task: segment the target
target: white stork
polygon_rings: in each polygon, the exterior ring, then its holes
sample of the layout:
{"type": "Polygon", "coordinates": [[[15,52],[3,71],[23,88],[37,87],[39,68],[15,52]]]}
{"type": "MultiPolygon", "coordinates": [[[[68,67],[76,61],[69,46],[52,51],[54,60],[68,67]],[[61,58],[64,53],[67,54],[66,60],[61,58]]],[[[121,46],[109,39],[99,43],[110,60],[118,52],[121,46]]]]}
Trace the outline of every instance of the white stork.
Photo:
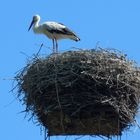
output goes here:
{"type": "Polygon", "coordinates": [[[53,52],[58,52],[58,45],[57,40],[64,39],[71,39],[77,41],[81,40],[80,39],[76,34],[64,25],[60,23],[48,21],[49,22],[44,22],[43,24],[39,24],[40,18],[40,16],[39,15],[35,15],[35,17],[34,15],[30,26],[29,27],[28,31],[30,30],[33,25],[33,29],[34,33],[41,34],[45,34],[48,38],[52,39],[53,45],[53,52]],[[55,46],[54,44],[55,42],[55,46]]]}

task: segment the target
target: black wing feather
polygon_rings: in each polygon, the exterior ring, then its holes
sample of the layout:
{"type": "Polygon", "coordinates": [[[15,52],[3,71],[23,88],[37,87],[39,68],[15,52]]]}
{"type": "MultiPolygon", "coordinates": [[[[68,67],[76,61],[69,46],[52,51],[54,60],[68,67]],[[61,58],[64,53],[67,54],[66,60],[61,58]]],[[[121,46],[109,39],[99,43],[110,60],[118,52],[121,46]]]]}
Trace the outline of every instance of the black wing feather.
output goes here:
{"type": "Polygon", "coordinates": [[[53,33],[62,34],[71,35],[75,35],[72,31],[67,28],[57,29],[58,28],[54,29],[47,29],[49,32],[53,34],[53,33]]]}

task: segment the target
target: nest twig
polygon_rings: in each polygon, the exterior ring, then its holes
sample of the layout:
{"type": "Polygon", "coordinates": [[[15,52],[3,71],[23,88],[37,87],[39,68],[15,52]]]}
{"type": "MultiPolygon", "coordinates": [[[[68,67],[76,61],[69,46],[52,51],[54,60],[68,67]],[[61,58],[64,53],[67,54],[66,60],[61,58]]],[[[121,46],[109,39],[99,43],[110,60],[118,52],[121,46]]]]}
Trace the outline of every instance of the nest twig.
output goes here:
{"type": "Polygon", "coordinates": [[[135,115],[137,113],[140,95],[140,70],[133,61],[126,58],[126,56],[119,52],[113,50],[98,49],[94,50],[90,50],[70,51],[58,54],[53,54],[45,58],[39,57],[35,57],[16,77],[18,82],[18,86],[19,90],[18,95],[22,100],[26,106],[26,112],[31,111],[33,115],[37,117],[39,122],[48,129],[49,135],[101,135],[105,136],[114,135],[120,135],[123,131],[131,126],[135,120],[135,115]]]}

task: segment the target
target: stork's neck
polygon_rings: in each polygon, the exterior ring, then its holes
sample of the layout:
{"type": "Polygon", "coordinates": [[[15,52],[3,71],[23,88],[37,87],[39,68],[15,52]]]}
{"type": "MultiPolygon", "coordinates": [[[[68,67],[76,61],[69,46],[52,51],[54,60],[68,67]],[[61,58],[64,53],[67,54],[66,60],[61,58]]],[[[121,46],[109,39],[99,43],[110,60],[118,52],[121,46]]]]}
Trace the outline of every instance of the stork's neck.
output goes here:
{"type": "Polygon", "coordinates": [[[41,33],[42,32],[41,28],[39,24],[39,20],[35,22],[33,26],[33,29],[34,33],[41,33]]]}

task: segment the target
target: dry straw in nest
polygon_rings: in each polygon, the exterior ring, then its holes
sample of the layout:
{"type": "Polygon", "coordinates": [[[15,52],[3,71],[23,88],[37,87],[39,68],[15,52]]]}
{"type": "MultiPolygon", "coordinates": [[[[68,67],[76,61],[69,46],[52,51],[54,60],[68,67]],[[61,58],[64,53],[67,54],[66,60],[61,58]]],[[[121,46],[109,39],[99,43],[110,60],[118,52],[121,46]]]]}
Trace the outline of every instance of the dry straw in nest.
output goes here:
{"type": "Polygon", "coordinates": [[[138,107],[140,95],[140,70],[133,61],[128,60],[125,55],[124,55],[119,52],[109,50],[101,49],[91,50],[68,51],[63,53],[50,55],[44,58],[40,57],[35,57],[16,77],[18,82],[18,86],[19,90],[18,95],[22,100],[26,106],[26,110],[27,112],[31,111],[33,115],[35,115],[40,123],[48,129],[48,133],[50,136],[55,135],[101,135],[106,136],[121,135],[121,133],[132,125],[135,121],[135,116],[138,110],[138,107]]]}

